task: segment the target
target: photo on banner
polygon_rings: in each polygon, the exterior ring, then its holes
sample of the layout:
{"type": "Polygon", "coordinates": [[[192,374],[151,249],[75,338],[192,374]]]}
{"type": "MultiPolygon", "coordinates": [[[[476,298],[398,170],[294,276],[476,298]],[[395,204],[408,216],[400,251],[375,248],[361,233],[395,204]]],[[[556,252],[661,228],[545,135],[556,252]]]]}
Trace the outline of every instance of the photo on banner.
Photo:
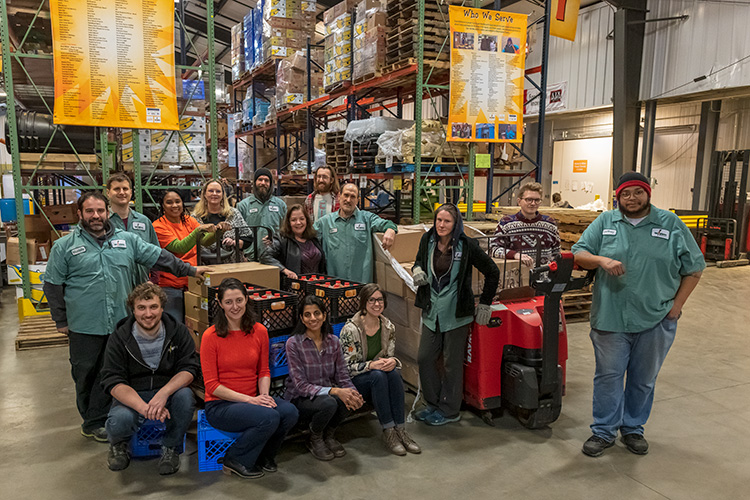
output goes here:
{"type": "Polygon", "coordinates": [[[174,0],[119,0],[115,2],[103,2],[99,0],[49,0],[53,38],[55,99],[53,120],[55,124],[169,130],[178,130],[178,112],[176,96],[174,49],[174,0]]]}
{"type": "Polygon", "coordinates": [[[527,27],[527,15],[455,6],[450,6],[451,53],[449,127],[448,141],[465,142],[522,142],[525,62],[527,27]]]}

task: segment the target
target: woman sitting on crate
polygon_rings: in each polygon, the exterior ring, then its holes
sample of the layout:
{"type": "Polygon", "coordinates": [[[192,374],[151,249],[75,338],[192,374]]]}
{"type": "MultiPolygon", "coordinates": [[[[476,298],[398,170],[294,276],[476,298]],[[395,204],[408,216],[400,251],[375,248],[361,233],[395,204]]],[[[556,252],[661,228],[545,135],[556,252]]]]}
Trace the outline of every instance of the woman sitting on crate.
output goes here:
{"type": "Polygon", "coordinates": [[[378,284],[366,284],[359,293],[360,303],[359,311],[345,324],[341,332],[341,343],[345,359],[354,385],[367,401],[373,404],[383,430],[383,438],[388,449],[396,455],[405,456],[407,452],[420,453],[421,449],[405,430],[404,423],[404,389],[400,371],[401,363],[395,356],[395,327],[386,317],[382,315],[387,305],[384,293],[378,284]]]}
{"type": "Polygon", "coordinates": [[[325,273],[325,257],[322,250],[322,246],[312,225],[312,220],[306,209],[300,204],[295,204],[289,208],[283,220],[279,231],[280,235],[278,239],[274,238],[272,245],[265,250],[260,259],[261,263],[278,267],[287,278],[297,279],[299,274],[325,273]]]}
{"type": "Polygon", "coordinates": [[[205,414],[210,425],[220,430],[235,433],[242,433],[226,452],[223,462],[223,471],[227,474],[236,474],[244,478],[257,478],[278,469],[274,459],[288,431],[296,424],[298,416],[297,409],[287,401],[270,396],[269,345],[268,332],[265,326],[255,320],[255,315],[248,305],[247,291],[239,280],[232,278],[223,279],[218,290],[218,306],[215,323],[204,332],[201,343],[201,362],[205,386],[205,414]]]}
{"type": "MultiPolygon", "coordinates": [[[[213,224],[200,224],[186,212],[180,191],[173,189],[166,189],[163,194],[160,205],[162,216],[152,223],[161,246],[192,266],[197,266],[197,260],[196,243],[201,232],[206,233],[202,235],[201,244],[205,246],[214,243],[217,227],[213,224]]],[[[188,278],[178,278],[169,273],[159,271],[159,284],[167,295],[167,301],[164,310],[180,322],[184,322],[184,292],[187,288],[188,278]]]]}
{"type": "Polygon", "coordinates": [[[490,321],[492,301],[496,293],[499,280],[499,271],[496,265],[475,240],[468,238],[463,231],[463,222],[457,207],[451,204],[443,204],[435,213],[433,227],[422,236],[412,272],[414,283],[418,288],[414,305],[422,309],[422,332],[418,354],[419,371],[421,386],[427,406],[416,413],[415,418],[430,425],[442,425],[460,420],[460,408],[463,396],[463,366],[468,334],[472,321],[484,326],[490,321]],[[472,266],[477,268],[484,276],[484,286],[474,318],[475,308],[472,287],[472,266]]]}
{"type": "Polygon", "coordinates": [[[201,224],[214,224],[218,230],[225,231],[220,245],[214,244],[207,246],[202,252],[201,257],[205,264],[219,264],[225,262],[237,262],[244,261],[243,251],[235,252],[235,245],[239,244],[240,251],[253,244],[253,233],[238,210],[230,206],[226,196],[223,183],[215,179],[206,182],[202,188],[200,199],[194,208],[193,215],[201,224]],[[238,239],[235,231],[240,231],[238,239]]]}
{"type": "Polygon", "coordinates": [[[295,332],[286,342],[286,350],[289,372],[289,376],[286,381],[285,399],[290,400],[299,410],[301,419],[309,423],[310,434],[307,445],[313,456],[319,460],[328,461],[336,457],[343,457],[347,452],[334,436],[337,428],[350,413],[363,405],[363,399],[351,381],[338,338],[332,334],[332,329],[327,317],[325,303],[319,298],[312,295],[305,295],[300,305],[300,321],[295,332]]]}

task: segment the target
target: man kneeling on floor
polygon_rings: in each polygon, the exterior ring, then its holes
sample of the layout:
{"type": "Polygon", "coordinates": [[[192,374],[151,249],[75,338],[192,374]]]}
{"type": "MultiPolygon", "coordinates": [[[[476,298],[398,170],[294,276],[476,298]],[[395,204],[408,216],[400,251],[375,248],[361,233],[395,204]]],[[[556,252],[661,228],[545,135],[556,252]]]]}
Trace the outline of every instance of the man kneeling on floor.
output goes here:
{"type": "Polygon", "coordinates": [[[161,457],[158,464],[159,475],[173,474],[179,470],[179,451],[194,412],[194,398],[189,386],[200,369],[194,343],[186,327],[163,311],[167,298],[163,290],[155,284],[148,282],[137,286],[130,294],[127,302],[132,314],[118,323],[115,333],[111,335],[106,348],[102,372],[102,385],[114,400],[105,425],[110,443],[108,462],[109,469],[115,471],[126,469],[130,462],[128,443],[146,419],[166,422],[166,431],[162,438],[161,457]]]}

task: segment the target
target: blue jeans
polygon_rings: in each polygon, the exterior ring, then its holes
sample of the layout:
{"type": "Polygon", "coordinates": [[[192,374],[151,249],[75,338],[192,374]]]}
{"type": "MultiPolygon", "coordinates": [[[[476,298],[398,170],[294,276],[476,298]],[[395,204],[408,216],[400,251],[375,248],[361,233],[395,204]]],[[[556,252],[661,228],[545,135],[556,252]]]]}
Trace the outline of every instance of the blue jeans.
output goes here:
{"type": "Polygon", "coordinates": [[[632,433],[643,434],[643,427],[649,418],[653,403],[655,383],[658,373],[675,338],[677,321],[665,318],[661,322],[651,329],[636,333],[603,332],[592,330],[590,336],[595,350],[596,364],[593,393],[593,423],[591,427],[593,434],[609,441],[616,439],[618,428],[623,436],[632,433]],[[626,372],[628,377],[624,383],[626,372]]]}
{"type": "Polygon", "coordinates": [[[167,301],[164,307],[164,312],[168,313],[176,320],[180,323],[184,323],[185,312],[184,307],[184,293],[182,289],[167,287],[161,287],[167,296],[167,301]]]}
{"type": "MultiPolygon", "coordinates": [[[[176,448],[180,446],[191,423],[195,404],[193,394],[189,387],[183,387],[171,395],[167,402],[166,407],[170,414],[170,418],[165,421],[166,431],[162,438],[162,446],[176,448]]],[[[115,444],[129,440],[139,429],[146,419],[133,409],[114,399],[105,424],[110,443],[115,444]]],[[[150,401],[157,391],[153,390],[150,391],[138,391],[138,395],[146,402],[150,401]]]]}
{"type": "Polygon", "coordinates": [[[211,426],[223,431],[237,433],[242,433],[231,447],[227,449],[225,456],[239,463],[248,468],[252,468],[256,463],[259,457],[274,459],[280,448],[287,433],[296,424],[298,417],[297,409],[289,402],[279,398],[274,398],[277,406],[273,408],[245,403],[222,401],[212,401],[206,402],[206,417],[211,426]]]}
{"type": "Polygon", "coordinates": [[[402,378],[399,370],[395,369],[389,372],[378,370],[371,370],[353,377],[352,382],[365,400],[372,403],[375,408],[381,426],[385,429],[404,424],[404,391],[402,378]]]}

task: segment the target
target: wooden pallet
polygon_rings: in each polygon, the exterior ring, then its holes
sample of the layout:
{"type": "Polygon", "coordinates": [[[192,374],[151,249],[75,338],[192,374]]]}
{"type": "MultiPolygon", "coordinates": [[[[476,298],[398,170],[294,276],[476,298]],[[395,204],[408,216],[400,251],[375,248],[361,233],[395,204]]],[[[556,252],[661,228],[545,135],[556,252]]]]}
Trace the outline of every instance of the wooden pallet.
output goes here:
{"type": "Polygon", "coordinates": [[[576,290],[578,291],[567,292],[562,295],[562,301],[565,318],[568,323],[584,322],[589,320],[592,301],[592,292],[587,290],[576,290]]]}
{"type": "Polygon", "coordinates": [[[58,332],[51,316],[45,315],[43,316],[31,316],[24,319],[19,328],[15,344],[16,351],[62,346],[68,345],[68,336],[58,332]]]}
{"type": "MultiPolygon", "coordinates": [[[[410,35],[414,37],[418,37],[418,23],[409,20],[391,28],[388,33],[387,40],[403,36],[407,36],[410,35]]],[[[430,40],[441,42],[449,35],[449,30],[444,28],[431,27],[428,33],[425,34],[425,40],[431,39],[430,40]]]]}
{"type": "Polygon", "coordinates": [[[375,71],[361,76],[352,80],[355,85],[358,84],[363,83],[372,79],[382,76],[381,72],[379,71],[375,71]]]}
{"type": "MultiPolygon", "coordinates": [[[[382,70],[383,74],[388,74],[418,63],[415,57],[408,57],[394,61],[387,61],[387,63],[382,70]]],[[[428,60],[424,59],[424,67],[434,67],[440,69],[450,69],[450,61],[442,61],[428,60]]]]}

